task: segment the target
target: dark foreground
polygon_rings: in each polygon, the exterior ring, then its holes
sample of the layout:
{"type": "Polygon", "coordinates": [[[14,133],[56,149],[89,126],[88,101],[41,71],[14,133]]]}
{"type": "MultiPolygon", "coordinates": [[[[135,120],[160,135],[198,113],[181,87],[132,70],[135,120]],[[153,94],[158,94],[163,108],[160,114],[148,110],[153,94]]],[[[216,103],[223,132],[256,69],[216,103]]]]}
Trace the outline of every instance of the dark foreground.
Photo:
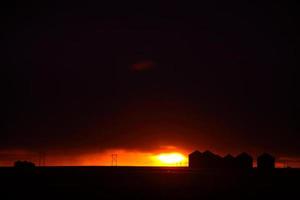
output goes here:
{"type": "Polygon", "coordinates": [[[224,171],[216,170],[191,170],[187,168],[137,167],[46,167],[23,170],[12,168],[0,168],[0,185],[1,197],[8,196],[4,199],[11,199],[15,198],[24,199],[70,199],[74,198],[89,199],[195,199],[278,199],[293,199],[298,196],[298,191],[300,188],[300,170],[296,169],[277,169],[271,172],[263,173],[253,170],[247,172],[228,170],[224,171]]]}

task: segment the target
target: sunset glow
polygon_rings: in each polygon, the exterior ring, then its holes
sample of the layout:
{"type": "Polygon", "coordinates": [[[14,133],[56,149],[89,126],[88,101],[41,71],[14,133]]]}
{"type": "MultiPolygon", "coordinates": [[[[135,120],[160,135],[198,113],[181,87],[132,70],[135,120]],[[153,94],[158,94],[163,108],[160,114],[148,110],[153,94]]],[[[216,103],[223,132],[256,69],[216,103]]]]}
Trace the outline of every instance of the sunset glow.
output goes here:
{"type": "Polygon", "coordinates": [[[157,158],[160,163],[164,165],[168,165],[172,166],[177,165],[181,165],[185,162],[186,158],[185,156],[180,153],[163,153],[158,155],[157,154],[157,158]]]}

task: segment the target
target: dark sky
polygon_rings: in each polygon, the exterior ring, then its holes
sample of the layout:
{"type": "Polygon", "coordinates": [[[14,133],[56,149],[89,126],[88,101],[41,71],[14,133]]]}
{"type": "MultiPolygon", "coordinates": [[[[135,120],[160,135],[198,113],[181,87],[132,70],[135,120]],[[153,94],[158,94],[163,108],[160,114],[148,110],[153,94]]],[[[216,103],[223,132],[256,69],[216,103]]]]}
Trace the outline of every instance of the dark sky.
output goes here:
{"type": "Polygon", "coordinates": [[[299,101],[296,97],[297,90],[295,84],[296,48],[299,43],[299,35],[296,31],[296,10],[293,5],[270,3],[215,2],[211,1],[195,5],[184,5],[175,2],[160,4],[153,3],[117,4],[78,3],[74,2],[53,4],[29,3],[25,2],[11,6],[6,10],[2,30],[1,49],[3,57],[1,73],[3,82],[1,112],[4,118],[4,124],[0,137],[0,150],[21,149],[33,151],[52,150],[75,153],[118,148],[151,151],[161,145],[172,145],[187,149],[208,148],[223,152],[246,151],[254,152],[267,151],[286,156],[300,156],[300,137],[297,131],[296,113],[299,109],[299,101]]]}

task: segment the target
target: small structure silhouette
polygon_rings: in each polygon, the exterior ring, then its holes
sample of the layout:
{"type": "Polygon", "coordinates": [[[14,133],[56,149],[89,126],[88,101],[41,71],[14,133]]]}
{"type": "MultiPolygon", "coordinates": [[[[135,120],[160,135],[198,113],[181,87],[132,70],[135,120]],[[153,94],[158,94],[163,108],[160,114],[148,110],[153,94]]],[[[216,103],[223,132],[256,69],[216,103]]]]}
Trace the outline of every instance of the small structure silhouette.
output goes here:
{"type": "Polygon", "coordinates": [[[19,160],[14,163],[14,167],[20,169],[31,169],[35,168],[35,164],[33,162],[27,161],[21,161],[19,160]]]}
{"type": "Polygon", "coordinates": [[[275,157],[267,153],[264,153],[259,156],[258,155],[257,162],[257,168],[260,170],[271,170],[275,168],[275,157]]]}
{"type": "Polygon", "coordinates": [[[253,166],[253,160],[252,156],[251,156],[248,154],[244,152],[240,154],[236,157],[236,167],[242,169],[251,169],[253,166]]]}

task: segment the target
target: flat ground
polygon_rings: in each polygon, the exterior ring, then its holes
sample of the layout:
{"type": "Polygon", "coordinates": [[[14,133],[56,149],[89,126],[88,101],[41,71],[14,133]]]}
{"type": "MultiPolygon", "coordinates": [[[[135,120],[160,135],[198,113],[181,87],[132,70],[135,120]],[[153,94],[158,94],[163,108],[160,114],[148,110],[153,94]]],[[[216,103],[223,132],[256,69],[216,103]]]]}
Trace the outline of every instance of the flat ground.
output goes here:
{"type": "Polygon", "coordinates": [[[48,199],[70,199],[75,198],[90,199],[94,198],[103,199],[218,199],[222,198],[231,199],[295,199],[297,192],[300,188],[300,169],[277,169],[271,172],[266,173],[262,173],[254,169],[250,171],[222,170],[193,170],[183,167],[38,167],[34,169],[22,170],[11,168],[0,168],[0,186],[1,196],[9,195],[9,199],[15,198],[48,199]]]}

